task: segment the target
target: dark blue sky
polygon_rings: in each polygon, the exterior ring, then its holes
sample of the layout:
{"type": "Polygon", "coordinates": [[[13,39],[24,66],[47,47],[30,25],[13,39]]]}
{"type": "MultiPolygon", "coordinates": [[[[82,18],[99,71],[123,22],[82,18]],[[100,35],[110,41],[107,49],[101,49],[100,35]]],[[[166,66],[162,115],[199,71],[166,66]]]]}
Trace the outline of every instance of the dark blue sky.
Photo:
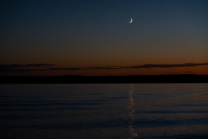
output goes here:
{"type": "Polygon", "coordinates": [[[5,64],[33,64],[42,63],[55,64],[64,67],[108,66],[127,66],[151,63],[155,64],[160,63],[170,64],[175,63],[203,63],[208,61],[208,38],[208,0],[114,0],[2,0],[0,6],[1,11],[0,15],[1,19],[0,46],[0,63],[5,64]],[[133,18],[133,23],[129,24],[130,18],[133,18]]]}

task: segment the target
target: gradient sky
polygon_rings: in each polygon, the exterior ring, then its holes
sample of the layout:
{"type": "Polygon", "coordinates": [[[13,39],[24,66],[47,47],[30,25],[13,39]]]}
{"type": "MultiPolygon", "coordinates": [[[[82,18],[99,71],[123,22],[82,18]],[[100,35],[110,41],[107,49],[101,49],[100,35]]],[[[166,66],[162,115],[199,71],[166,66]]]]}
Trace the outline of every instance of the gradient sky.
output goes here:
{"type": "Polygon", "coordinates": [[[150,74],[173,74],[183,73],[208,74],[208,0],[107,0],[3,0],[0,3],[1,32],[0,30],[0,75],[66,75],[76,74],[83,75],[115,75],[150,74]],[[130,18],[133,18],[133,22],[129,24],[130,18]],[[109,66],[116,66],[116,68],[109,68],[109,66]],[[147,64],[152,64],[149,66],[143,66],[147,64]],[[138,66],[136,68],[131,66],[138,66]]]}

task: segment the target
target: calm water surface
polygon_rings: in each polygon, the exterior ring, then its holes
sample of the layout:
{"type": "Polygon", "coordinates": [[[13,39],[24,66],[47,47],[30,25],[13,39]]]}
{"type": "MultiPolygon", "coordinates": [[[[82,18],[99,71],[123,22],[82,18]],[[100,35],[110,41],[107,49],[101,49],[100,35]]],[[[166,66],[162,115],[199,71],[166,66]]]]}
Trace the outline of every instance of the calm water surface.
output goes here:
{"type": "Polygon", "coordinates": [[[140,139],[171,138],[199,138],[203,139],[208,138],[208,84],[55,84],[42,85],[38,84],[30,85],[0,85],[0,139],[71,139],[81,139],[86,138],[95,139],[129,139],[136,138],[140,139]]]}

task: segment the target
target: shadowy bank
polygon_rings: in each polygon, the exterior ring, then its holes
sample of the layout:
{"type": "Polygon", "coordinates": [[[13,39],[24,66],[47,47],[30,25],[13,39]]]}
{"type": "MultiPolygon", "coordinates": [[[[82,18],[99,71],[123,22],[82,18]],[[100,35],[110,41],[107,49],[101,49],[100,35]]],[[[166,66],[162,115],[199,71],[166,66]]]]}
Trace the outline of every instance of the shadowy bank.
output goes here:
{"type": "Polygon", "coordinates": [[[56,83],[54,84],[61,83],[73,83],[71,84],[80,83],[86,83],[84,84],[91,83],[208,83],[208,75],[204,75],[184,74],[178,74],[176,75],[142,75],[122,76],[83,76],[75,75],[55,76],[1,76],[0,79],[1,77],[0,83],[3,84],[51,84],[56,83]]]}

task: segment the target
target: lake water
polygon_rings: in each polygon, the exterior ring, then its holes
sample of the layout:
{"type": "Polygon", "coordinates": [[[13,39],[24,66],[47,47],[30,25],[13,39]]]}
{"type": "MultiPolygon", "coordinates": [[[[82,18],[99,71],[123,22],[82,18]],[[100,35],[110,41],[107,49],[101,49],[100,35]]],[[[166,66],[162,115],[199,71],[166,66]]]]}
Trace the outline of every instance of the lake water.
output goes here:
{"type": "Polygon", "coordinates": [[[80,139],[86,138],[93,139],[129,139],[136,138],[141,139],[166,138],[170,139],[195,138],[208,139],[208,84],[43,84],[27,84],[23,85],[9,84],[7,85],[0,85],[0,138],[3,139],[80,139]]]}

